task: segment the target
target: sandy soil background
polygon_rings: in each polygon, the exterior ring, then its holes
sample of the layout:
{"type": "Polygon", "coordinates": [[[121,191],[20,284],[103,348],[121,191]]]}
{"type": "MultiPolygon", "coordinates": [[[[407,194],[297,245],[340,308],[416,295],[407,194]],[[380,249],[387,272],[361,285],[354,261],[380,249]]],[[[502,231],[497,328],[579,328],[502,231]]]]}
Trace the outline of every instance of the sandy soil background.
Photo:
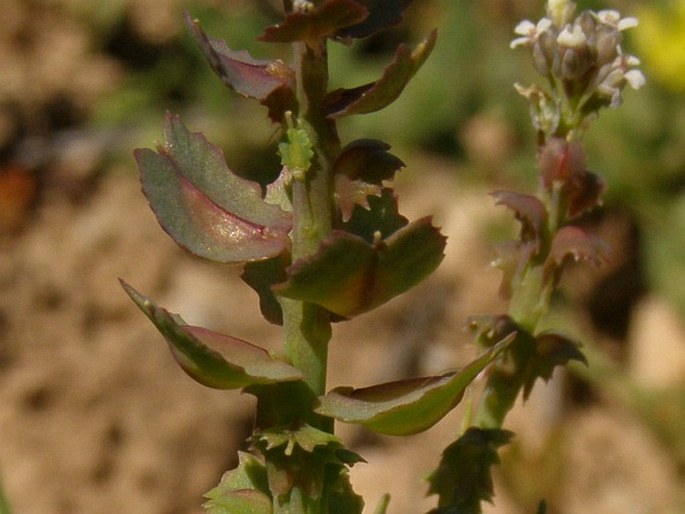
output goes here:
{"type": "MultiPolygon", "coordinates": [[[[103,135],[86,129],[88,107],[103,97],[121,72],[109,59],[91,52],[86,31],[64,1],[41,11],[32,1],[4,0],[0,48],[0,145],[0,477],[14,514],[124,513],[181,514],[201,512],[202,497],[236,461],[235,453],[251,430],[253,403],[250,397],[202,388],[178,369],[155,330],[127,298],[116,281],[121,277],[185,319],[271,348],[279,345],[279,331],[259,317],[256,295],[239,280],[240,269],[205,263],[186,254],[162,233],[140,192],[134,162],[127,154],[112,160],[105,149],[151,144],[125,133],[103,135]]],[[[645,388],[675,387],[685,378],[685,328],[667,302],[647,290],[636,296],[624,324],[626,333],[609,336],[588,310],[580,309],[573,314],[598,352],[625,381],[604,381],[592,373],[589,384],[560,373],[547,387],[539,387],[527,405],[512,414],[509,427],[519,433],[497,474],[497,506],[487,513],[532,513],[539,498],[547,496],[551,513],[678,514],[684,509],[682,446],[665,440],[630,399],[611,386],[630,383],[645,388]]],[[[361,385],[458,366],[475,354],[463,326],[467,315],[501,311],[505,306],[497,299],[498,273],[487,266],[491,256],[488,228],[506,219],[487,196],[488,187],[457,180],[454,163],[419,154],[403,157],[408,165],[399,182],[402,213],[413,218],[433,213],[449,238],[446,259],[438,272],[422,285],[371,314],[335,327],[329,383],[361,385]],[[417,180],[424,168],[433,174],[429,184],[417,180]]],[[[372,507],[385,491],[393,494],[391,513],[420,513],[431,507],[422,478],[434,467],[441,450],[460,431],[459,409],[429,432],[406,439],[377,437],[351,427],[339,427],[341,436],[370,462],[353,468],[354,485],[372,507]]],[[[608,270],[587,275],[572,273],[567,296],[588,305],[603,277],[622,264],[618,262],[608,270]]],[[[630,229],[619,213],[599,224],[624,259],[630,259],[630,229]]],[[[161,25],[170,15],[153,2],[141,2],[131,9],[158,9],[161,25]]]]}

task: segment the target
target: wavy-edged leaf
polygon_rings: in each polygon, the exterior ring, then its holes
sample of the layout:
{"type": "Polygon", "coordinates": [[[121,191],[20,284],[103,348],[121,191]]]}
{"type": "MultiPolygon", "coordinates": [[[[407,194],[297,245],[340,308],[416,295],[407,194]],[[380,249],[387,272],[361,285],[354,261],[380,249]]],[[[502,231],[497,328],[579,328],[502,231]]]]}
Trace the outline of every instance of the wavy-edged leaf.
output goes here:
{"type": "Polygon", "coordinates": [[[550,254],[546,265],[549,267],[557,267],[563,264],[565,260],[570,259],[577,261],[582,260],[587,260],[597,266],[606,260],[607,256],[607,246],[605,242],[597,236],[588,233],[584,230],[575,226],[569,225],[561,228],[555,235],[551,244],[550,254]]]}
{"type": "Polygon", "coordinates": [[[494,493],[491,466],[499,463],[498,448],[509,443],[514,434],[509,431],[498,429],[486,429],[471,427],[456,441],[448,446],[443,452],[439,466],[428,479],[430,485],[429,494],[439,494],[438,507],[430,511],[429,514],[481,514],[481,501],[491,501],[494,493]]]}
{"type": "Polygon", "coordinates": [[[293,109],[295,103],[294,86],[294,71],[281,61],[256,60],[246,51],[235,51],[230,49],[225,41],[208,37],[201,28],[198,21],[191,18],[187,10],[184,14],[187,26],[213,70],[227,86],[242,96],[258,100],[269,109],[269,117],[275,122],[280,122],[285,112],[293,109]]]}
{"type": "Polygon", "coordinates": [[[282,23],[275,26],[268,27],[259,39],[263,41],[275,43],[288,43],[298,41],[312,42],[325,37],[332,37],[339,30],[362,21],[368,16],[368,12],[360,2],[353,0],[325,0],[317,6],[303,12],[289,12],[282,23]]]}
{"type": "Polygon", "coordinates": [[[340,89],[330,92],[326,100],[326,105],[325,109],[329,116],[335,118],[356,114],[366,114],[380,110],[392,103],[398,98],[408,83],[429,56],[435,45],[437,34],[435,30],[412,51],[407,45],[401,45],[398,49],[391,64],[386,67],[380,79],[375,82],[352,89],[340,89]]]}
{"type": "Polygon", "coordinates": [[[258,458],[251,454],[238,451],[239,463],[238,467],[225,473],[218,485],[204,495],[208,500],[204,505],[210,514],[272,514],[272,501],[268,493],[268,484],[265,466],[258,458]]]}
{"type": "Polygon", "coordinates": [[[390,145],[381,141],[372,139],[360,139],[352,142],[343,148],[334,165],[336,199],[342,215],[343,223],[351,220],[356,204],[367,210],[372,209],[369,200],[370,196],[382,197],[383,192],[382,181],[392,179],[395,173],[405,165],[401,160],[388,152],[390,145]]]}
{"type": "Polygon", "coordinates": [[[503,383],[508,383],[511,392],[518,393],[519,388],[523,388],[523,396],[524,400],[528,398],[538,377],[548,381],[556,367],[565,365],[573,359],[587,365],[587,361],[578,344],[570,339],[553,331],[546,331],[533,335],[507,315],[488,315],[470,318],[470,325],[482,346],[489,347],[504,337],[514,335],[513,341],[502,355],[504,359],[508,359],[506,367],[502,370],[498,370],[490,374],[490,380],[499,380],[503,383]],[[498,374],[499,378],[493,376],[498,374]]]}
{"type": "Polygon", "coordinates": [[[535,241],[539,250],[545,234],[548,217],[548,213],[543,203],[535,196],[509,191],[503,190],[490,193],[496,199],[496,204],[505,206],[513,211],[516,217],[521,223],[521,239],[524,241],[535,241]]]}
{"type": "Polygon", "coordinates": [[[237,176],[227,167],[221,150],[207,141],[202,134],[189,132],[177,116],[167,113],[164,126],[165,144],[156,151],[148,149],[136,149],[135,156],[140,170],[143,190],[161,226],[177,243],[196,255],[218,262],[245,262],[263,259],[279,255],[289,244],[288,233],[291,226],[290,215],[275,205],[266,203],[262,198],[259,184],[237,176]]]}
{"type": "Polygon", "coordinates": [[[569,218],[574,218],[587,211],[601,204],[601,198],[606,189],[606,184],[604,180],[596,174],[589,171],[585,171],[577,173],[568,180],[563,189],[568,207],[568,214],[569,218]]]}
{"type": "Polygon", "coordinates": [[[183,370],[196,381],[209,387],[220,389],[229,389],[242,388],[250,385],[302,380],[302,373],[292,366],[271,356],[266,350],[242,340],[214,332],[204,328],[187,325],[178,315],[172,314],[157,305],[122,280],[122,287],[135,303],[148,317],[166,339],[174,357],[183,370]]]}
{"type": "Polygon", "coordinates": [[[333,435],[306,424],[279,426],[257,432],[253,438],[253,444],[266,458],[266,467],[269,487],[275,497],[289,493],[295,484],[309,498],[320,498],[324,490],[332,485],[340,478],[346,478],[345,467],[363,461],[360,456],[344,447],[340,439],[333,435]]]}
{"type": "Polygon", "coordinates": [[[407,7],[411,4],[412,0],[356,0],[357,3],[363,5],[368,11],[368,15],[362,22],[342,29],[337,32],[336,36],[343,39],[354,38],[363,38],[382,30],[397,25],[402,21],[403,13],[407,7]]]}
{"type": "Polygon", "coordinates": [[[359,424],[372,431],[387,435],[408,435],[417,433],[429,428],[439,421],[459,403],[466,388],[476,377],[512,340],[511,336],[489,350],[458,372],[451,372],[437,376],[401,380],[359,389],[348,387],[338,387],[319,398],[320,404],[315,410],[320,414],[333,417],[346,423],[359,424]]]}
{"type": "Polygon", "coordinates": [[[397,198],[393,190],[389,188],[382,188],[380,196],[369,196],[366,200],[369,207],[355,206],[350,219],[341,225],[342,230],[361,237],[370,244],[377,240],[377,235],[380,234],[381,239],[386,238],[408,224],[408,219],[398,213],[397,198]]]}
{"type": "Polygon", "coordinates": [[[547,331],[541,333],[536,336],[535,354],[530,359],[526,372],[526,380],[523,391],[523,398],[527,399],[532,391],[532,389],[537,378],[541,378],[546,382],[551,379],[554,369],[558,366],[564,366],[573,359],[588,366],[587,359],[580,349],[577,343],[562,335],[551,331],[547,331]]]}
{"type": "Polygon", "coordinates": [[[341,151],[334,164],[334,173],[344,175],[353,180],[362,180],[372,184],[381,185],[383,181],[393,179],[396,172],[405,166],[403,161],[389,152],[391,146],[383,141],[372,139],[357,139],[346,145],[341,151]]]}
{"type": "Polygon", "coordinates": [[[335,195],[336,201],[341,213],[343,222],[347,222],[351,219],[355,206],[358,205],[367,210],[371,208],[368,200],[369,196],[375,196],[380,197],[382,193],[382,189],[380,185],[374,184],[359,180],[354,180],[349,178],[345,175],[335,175],[335,195]]]}
{"type": "Polygon", "coordinates": [[[340,316],[349,317],[368,311],[386,302],[417,284],[435,270],[444,257],[445,237],[431,223],[431,218],[423,218],[399,230],[384,240],[370,244],[360,237],[337,230],[322,242],[317,253],[294,263],[288,270],[288,281],[274,286],[274,293],[290,298],[320,305],[340,316]]]}

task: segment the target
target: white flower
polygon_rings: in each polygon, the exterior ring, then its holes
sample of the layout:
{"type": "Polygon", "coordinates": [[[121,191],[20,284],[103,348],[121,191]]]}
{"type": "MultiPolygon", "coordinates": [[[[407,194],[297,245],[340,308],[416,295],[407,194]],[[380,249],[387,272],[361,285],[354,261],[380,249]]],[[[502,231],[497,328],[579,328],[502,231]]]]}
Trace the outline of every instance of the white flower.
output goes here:
{"type": "Polygon", "coordinates": [[[519,46],[533,45],[541,33],[545,32],[551,25],[551,21],[547,18],[543,18],[535,24],[529,20],[523,20],[515,27],[514,32],[522,37],[515,38],[509,45],[513,49],[519,46]]]}
{"type": "Polygon", "coordinates": [[[624,76],[627,82],[631,87],[632,89],[636,90],[642,87],[646,84],[646,79],[644,75],[640,70],[636,69],[632,69],[624,73],[624,76]]]}
{"type": "Polygon", "coordinates": [[[602,23],[615,28],[620,31],[637,26],[638,22],[637,18],[631,17],[621,18],[619,12],[615,10],[602,10],[596,13],[596,18],[602,23]]]}
{"type": "Polygon", "coordinates": [[[566,26],[557,37],[557,43],[561,46],[569,48],[579,48],[587,45],[587,39],[581,27],[574,24],[571,30],[569,25],[566,26]]]}

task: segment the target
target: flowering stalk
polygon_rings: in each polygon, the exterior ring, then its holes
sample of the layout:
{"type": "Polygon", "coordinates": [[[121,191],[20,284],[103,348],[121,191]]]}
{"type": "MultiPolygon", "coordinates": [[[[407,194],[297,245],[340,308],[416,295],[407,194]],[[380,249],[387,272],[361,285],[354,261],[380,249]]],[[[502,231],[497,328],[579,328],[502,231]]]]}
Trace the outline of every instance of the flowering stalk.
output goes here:
{"type": "Polygon", "coordinates": [[[635,18],[623,18],[614,10],[584,11],[575,17],[576,5],[569,0],[548,0],[546,16],[536,23],[526,20],[516,26],[512,48],[524,47],[531,53],[535,70],[546,82],[545,86],[514,86],[527,99],[533,125],[537,133],[537,162],[539,173],[539,188],[535,196],[506,190],[493,193],[497,203],[511,209],[522,226],[518,240],[500,245],[494,265],[503,270],[502,293],[510,300],[507,314],[472,318],[472,325],[479,343],[487,347],[507,336],[514,340],[487,371],[487,380],[471,428],[445,450],[439,467],[430,478],[431,492],[439,495],[439,509],[433,512],[480,513],[480,500],[491,500],[493,490],[489,467],[498,461],[497,448],[508,442],[512,434],[500,428],[520,393],[526,400],[538,378],[549,380],[555,367],[573,360],[585,362],[585,358],[574,341],[555,331],[538,329],[541,320],[549,310],[552,295],[569,260],[585,260],[598,265],[607,257],[604,242],[577,225],[582,215],[600,205],[605,185],[602,179],[588,170],[581,139],[592,121],[603,107],[616,108],[622,103],[621,93],[626,85],[638,90],[646,81],[637,67],[639,59],[624,53],[621,46],[622,32],[638,24],[635,18]]]}
{"type": "MultiPolygon", "coordinates": [[[[535,24],[526,19],[514,29],[519,36],[511,42],[511,48],[524,47],[531,52],[535,69],[547,82],[547,89],[534,84],[527,88],[516,83],[516,90],[528,100],[533,125],[537,131],[540,189],[535,197],[509,192],[494,193],[497,200],[514,211],[522,226],[520,240],[506,249],[496,263],[505,270],[504,288],[510,295],[509,319],[534,337],[538,323],[548,310],[552,293],[558,283],[565,265],[570,260],[587,260],[598,265],[605,257],[604,246],[600,240],[575,225],[581,215],[600,204],[605,185],[601,178],[586,169],[586,158],[580,138],[603,107],[617,108],[622,102],[621,93],[626,84],[637,90],[646,82],[642,73],[634,67],[640,63],[636,57],[624,54],[621,45],[622,31],[637,25],[636,18],[623,18],[614,10],[584,11],[574,18],[576,7],[572,1],[555,0],[547,3],[547,15],[535,24]]],[[[476,420],[476,425],[489,428],[500,427],[519,392],[526,384],[524,373],[514,378],[504,369],[507,356],[503,355],[499,366],[493,367],[476,420]]]]}

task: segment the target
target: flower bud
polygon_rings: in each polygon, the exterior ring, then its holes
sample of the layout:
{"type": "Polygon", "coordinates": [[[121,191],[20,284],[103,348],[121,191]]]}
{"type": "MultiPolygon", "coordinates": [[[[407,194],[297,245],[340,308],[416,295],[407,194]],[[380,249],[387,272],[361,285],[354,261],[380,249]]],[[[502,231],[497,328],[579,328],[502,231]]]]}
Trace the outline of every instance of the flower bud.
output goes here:
{"type": "Polygon", "coordinates": [[[552,22],[556,27],[561,28],[568,24],[570,22],[576,7],[575,3],[568,0],[549,0],[547,3],[547,13],[552,22]]]}
{"type": "Polygon", "coordinates": [[[597,53],[597,61],[599,66],[613,61],[618,54],[617,49],[620,43],[621,37],[620,33],[616,30],[605,25],[606,26],[600,26],[596,32],[596,37],[595,46],[597,53]]]}

